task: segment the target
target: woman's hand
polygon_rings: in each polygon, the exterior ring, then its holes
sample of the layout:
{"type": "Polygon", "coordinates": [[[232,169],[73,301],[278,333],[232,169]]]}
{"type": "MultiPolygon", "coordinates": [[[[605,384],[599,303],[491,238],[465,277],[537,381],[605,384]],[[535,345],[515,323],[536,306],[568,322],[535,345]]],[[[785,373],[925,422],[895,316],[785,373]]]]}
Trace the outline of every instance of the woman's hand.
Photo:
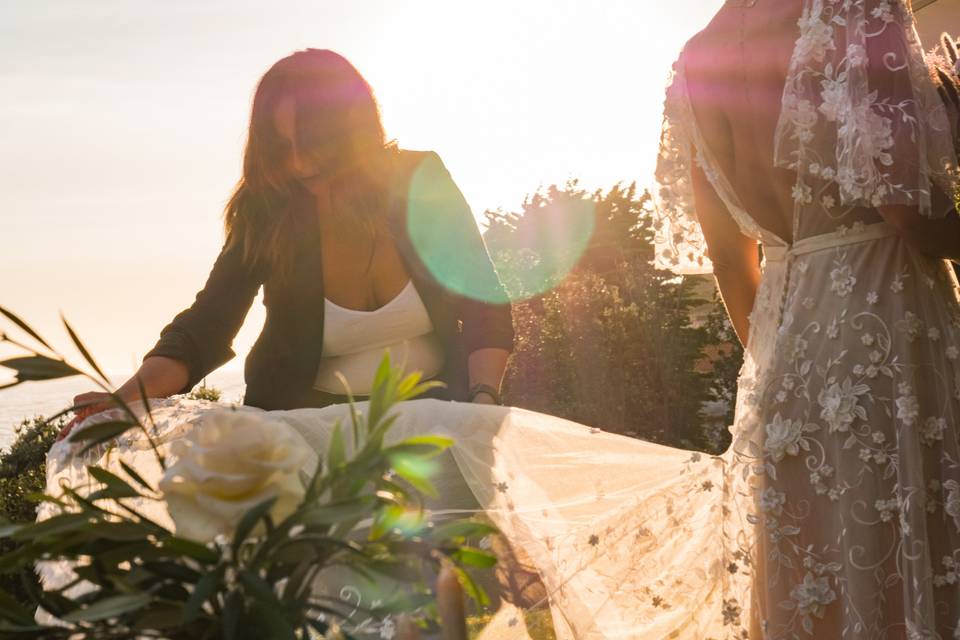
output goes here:
{"type": "MultiPolygon", "coordinates": [[[[123,402],[130,403],[143,399],[141,387],[144,391],[147,398],[163,398],[175,394],[187,384],[189,377],[187,365],[180,361],[170,358],[157,356],[146,358],[137,373],[116,390],[116,394],[123,402]]],[[[102,392],[88,392],[76,396],[73,401],[73,406],[78,407],[74,412],[75,416],[58,434],[57,441],[67,437],[73,428],[89,416],[118,405],[110,394],[102,392]]]]}
{"type": "Polygon", "coordinates": [[[102,392],[87,392],[74,397],[72,406],[79,407],[74,410],[74,417],[58,434],[56,440],[58,441],[67,437],[75,426],[79,424],[88,417],[112,407],[115,404],[110,394],[102,392]]]}

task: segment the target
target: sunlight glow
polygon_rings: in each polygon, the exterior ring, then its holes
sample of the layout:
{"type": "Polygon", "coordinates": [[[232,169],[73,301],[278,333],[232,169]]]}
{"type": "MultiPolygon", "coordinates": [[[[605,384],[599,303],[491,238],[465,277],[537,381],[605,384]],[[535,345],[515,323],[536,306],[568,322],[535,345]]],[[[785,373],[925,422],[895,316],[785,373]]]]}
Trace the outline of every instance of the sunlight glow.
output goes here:
{"type": "MultiPolygon", "coordinates": [[[[706,23],[721,0],[676,0],[667,4],[614,0],[593,4],[563,0],[538,0],[453,3],[436,0],[330,0],[285,0],[273,4],[265,18],[262,7],[222,0],[145,5],[118,0],[86,1],[0,4],[0,70],[9,99],[0,104],[0,132],[6,153],[0,158],[0,268],[4,274],[0,302],[21,314],[59,346],[68,346],[56,312],[62,310],[109,371],[130,372],[172,316],[193,301],[222,243],[221,209],[240,171],[240,157],[253,89],[260,75],[277,59],[300,47],[325,47],[343,53],[367,77],[377,93],[388,133],[405,148],[437,151],[479,220],[486,209],[517,210],[525,197],[542,187],[576,178],[588,189],[607,188],[620,181],[647,183],[655,160],[665,79],[683,41],[706,23]]],[[[262,305],[256,303],[233,347],[239,356],[226,366],[238,368],[263,323],[262,305]]],[[[548,286],[552,279],[538,276],[533,288],[548,286]]]]}

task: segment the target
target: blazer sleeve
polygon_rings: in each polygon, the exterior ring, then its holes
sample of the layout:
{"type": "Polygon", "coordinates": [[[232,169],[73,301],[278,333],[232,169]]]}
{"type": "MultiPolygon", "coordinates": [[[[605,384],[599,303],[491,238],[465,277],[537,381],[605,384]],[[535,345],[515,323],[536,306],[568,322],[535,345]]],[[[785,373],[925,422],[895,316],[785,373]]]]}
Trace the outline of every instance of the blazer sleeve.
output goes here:
{"type": "Polygon", "coordinates": [[[514,333],[510,299],[499,278],[468,204],[438,155],[432,152],[425,155],[414,170],[408,187],[407,212],[407,232],[414,248],[434,279],[455,295],[458,302],[458,318],[461,322],[464,348],[468,354],[481,348],[496,348],[513,351],[514,333]]]}
{"type": "Polygon", "coordinates": [[[204,286],[191,306],[177,315],[161,332],[158,342],[143,359],[159,356],[175,359],[185,363],[189,371],[189,381],[179,393],[188,392],[208,374],[236,355],[231,348],[232,342],[239,330],[258,292],[262,279],[256,270],[248,266],[243,258],[241,244],[230,237],[219,254],[204,286]]]}

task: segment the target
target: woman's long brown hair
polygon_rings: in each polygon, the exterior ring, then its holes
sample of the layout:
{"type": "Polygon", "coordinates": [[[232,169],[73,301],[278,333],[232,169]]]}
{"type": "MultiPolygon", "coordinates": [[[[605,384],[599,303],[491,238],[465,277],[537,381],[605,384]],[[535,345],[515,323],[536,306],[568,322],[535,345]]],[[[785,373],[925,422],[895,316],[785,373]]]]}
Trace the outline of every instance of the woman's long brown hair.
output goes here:
{"type": "Polygon", "coordinates": [[[229,242],[241,244],[245,261],[283,279],[289,274],[295,254],[292,246],[316,220],[317,202],[289,171],[289,144],[277,130],[274,121],[277,104],[291,98],[295,106],[297,146],[314,156],[331,196],[320,215],[336,215],[346,224],[354,223],[371,228],[381,221],[389,205],[389,195],[395,145],[387,142],[376,100],[369,84],[345,58],[329,50],[308,49],[296,52],[274,64],[262,77],[255,93],[243,163],[243,173],[225,209],[225,229],[229,242]]]}

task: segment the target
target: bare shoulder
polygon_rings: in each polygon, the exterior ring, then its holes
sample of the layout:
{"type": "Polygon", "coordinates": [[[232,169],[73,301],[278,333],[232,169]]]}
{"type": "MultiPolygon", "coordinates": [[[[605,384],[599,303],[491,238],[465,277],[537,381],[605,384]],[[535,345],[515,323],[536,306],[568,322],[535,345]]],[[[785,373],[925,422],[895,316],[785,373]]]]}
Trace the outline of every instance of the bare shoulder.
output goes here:
{"type": "Polygon", "coordinates": [[[736,29],[739,25],[731,23],[731,17],[726,7],[721,7],[706,26],[689,39],[683,49],[684,62],[688,69],[697,69],[709,64],[712,59],[714,67],[716,63],[716,56],[733,42],[737,34],[730,29],[736,29]]]}

